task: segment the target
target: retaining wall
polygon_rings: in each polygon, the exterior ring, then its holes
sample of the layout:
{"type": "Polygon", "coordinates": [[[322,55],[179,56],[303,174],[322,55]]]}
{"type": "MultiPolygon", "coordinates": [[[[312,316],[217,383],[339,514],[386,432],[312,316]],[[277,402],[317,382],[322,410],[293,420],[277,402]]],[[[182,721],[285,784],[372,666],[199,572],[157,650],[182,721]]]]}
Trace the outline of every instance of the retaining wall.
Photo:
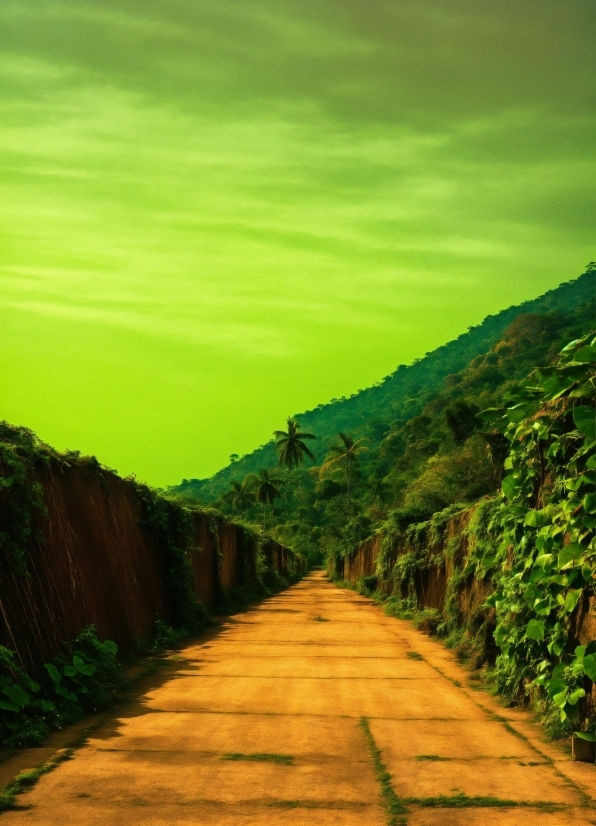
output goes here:
{"type": "MultiPolygon", "coordinates": [[[[140,524],[142,515],[134,486],[111,472],[51,461],[47,468],[37,471],[37,477],[42,486],[47,515],[37,520],[42,539],[31,543],[27,553],[27,575],[18,574],[5,559],[0,566],[0,644],[13,648],[26,669],[33,672],[60,651],[63,641],[72,639],[91,623],[97,626],[100,637],[114,640],[125,654],[151,632],[157,615],[169,624],[174,620],[174,610],[167,582],[168,564],[164,551],[148,529],[140,524]]],[[[215,606],[220,588],[228,589],[253,583],[257,577],[257,541],[248,531],[221,518],[196,511],[194,517],[194,541],[198,550],[191,552],[193,590],[209,610],[215,606]]],[[[270,568],[284,576],[299,569],[302,561],[290,551],[269,541],[270,568]]]]}
{"type": "MultiPolygon", "coordinates": [[[[400,592],[396,593],[396,585],[391,576],[394,567],[400,557],[413,551],[404,536],[398,537],[385,559],[385,577],[377,577],[377,588],[387,595],[415,598],[418,609],[431,608],[443,610],[448,593],[449,584],[457,568],[461,568],[468,553],[468,539],[465,530],[473,515],[474,507],[454,515],[446,524],[441,540],[435,544],[429,543],[428,548],[431,556],[435,555],[438,562],[416,572],[413,582],[401,587],[400,592]],[[444,552],[449,546],[453,549],[451,555],[444,552]],[[458,539],[454,547],[453,539],[458,539]]],[[[362,577],[377,576],[377,562],[384,535],[379,534],[361,544],[354,556],[340,561],[341,570],[329,572],[339,578],[355,583],[362,577]]],[[[470,576],[460,583],[453,597],[464,621],[475,615],[481,608],[490,592],[489,585],[470,576]]]]}

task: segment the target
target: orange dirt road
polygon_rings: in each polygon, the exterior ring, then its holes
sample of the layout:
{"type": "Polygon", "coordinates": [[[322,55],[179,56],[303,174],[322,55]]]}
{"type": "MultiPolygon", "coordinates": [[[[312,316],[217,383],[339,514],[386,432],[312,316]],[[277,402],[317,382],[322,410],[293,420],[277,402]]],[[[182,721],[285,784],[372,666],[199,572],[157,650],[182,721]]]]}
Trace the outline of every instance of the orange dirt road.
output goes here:
{"type": "Polygon", "coordinates": [[[1,826],[211,826],[294,825],[380,826],[407,821],[408,826],[514,826],[584,826],[595,823],[596,768],[572,762],[564,752],[541,741],[541,733],[523,712],[503,708],[483,691],[473,691],[467,676],[448,651],[404,622],[389,618],[369,600],[333,586],[322,572],[315,572],[294,587],[225,622],[220,632],[183,650],[144,695],[113,712],[76,753],[18,799],[20,808],[1,815],[1,826]],[[406,803],[409,814],[394,819],[385,809],[371,749],[361,718],[365,718],[396,796],[406,803]],[[430,807],[428,798],[459,795],[490,800],[467,800],[467,808],[430,807]],[[498,799],[522,804],[496,807],[498,799]]]}

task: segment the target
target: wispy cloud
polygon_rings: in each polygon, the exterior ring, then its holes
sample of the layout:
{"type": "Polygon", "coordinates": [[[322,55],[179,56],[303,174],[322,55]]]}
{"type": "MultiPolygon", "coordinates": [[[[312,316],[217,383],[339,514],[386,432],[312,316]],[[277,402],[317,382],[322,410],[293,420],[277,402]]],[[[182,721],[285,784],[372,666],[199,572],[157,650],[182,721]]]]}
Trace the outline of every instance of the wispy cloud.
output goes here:
{"type": "MultiPolygon", "coordinates": [[[[186,375],[180,387],[209,384],[215,412],[202,411],[204,468],[184,468],[180,476],[210,471],[237,446],[218,434],[235,386],[255,432],[264,426],[264,404],[275,388],[285,411],[351,391],[460,332],[486,314],[572,278],[593,255],[593,147],[590,80],[586,80],[593,24],[578,5],[542,0],[538,16],[534,4],[471,4],[465,0],[326,2],[183,0],[177,2],[8,0],[0,4],[0,188],[0,300],[5,361],[12,372],[11,397],[19,417],[35,394],[22,367],[22,347],[39,337],[36,358],[49,375],[63,358],[64,370],[122,347],[132,370],[151,371],[173,347],[176,364],[153,375],[163,419],[199,402],[173,393],[169,376],[186,375]]],[[[107,369],[98,384],[107,396],[116,373],[107,369]]]]}

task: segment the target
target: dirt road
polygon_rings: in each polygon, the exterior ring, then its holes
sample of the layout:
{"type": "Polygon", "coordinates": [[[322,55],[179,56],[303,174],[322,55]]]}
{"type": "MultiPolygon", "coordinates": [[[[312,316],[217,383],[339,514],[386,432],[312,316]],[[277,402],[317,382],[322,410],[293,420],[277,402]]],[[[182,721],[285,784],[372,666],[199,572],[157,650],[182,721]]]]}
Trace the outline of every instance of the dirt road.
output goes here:
{"type": "Polygon", "coordinates": [[[285,592],[230,620],[208,641],[188,647],[152,688],[103,724],[73,756],[18,799],[21,809],[3,814],[1,826],[138,826],[195,826],[351,825],[382,826],[407,822],[408,826],[494,825],[563,826],[595,824],[596,768],[573,762],[556,747],[545,745],[524,712],[504,709],[483,691],[475,691],[448,651],[403,622],[387,617],[370,601],[330,584],[323,573],[315,573],[285,592]]]}

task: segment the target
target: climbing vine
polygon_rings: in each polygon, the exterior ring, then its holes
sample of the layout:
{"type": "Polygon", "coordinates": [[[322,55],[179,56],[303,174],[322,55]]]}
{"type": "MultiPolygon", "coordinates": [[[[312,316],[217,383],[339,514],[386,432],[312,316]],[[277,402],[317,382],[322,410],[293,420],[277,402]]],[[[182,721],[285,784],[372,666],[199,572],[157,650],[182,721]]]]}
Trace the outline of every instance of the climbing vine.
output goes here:
{"type": "Polygon", "coordinates": [[[127,481],[134,486],[142,512],[141,523],[151,531],[164,550],[167,560],[168,569],[166,577],[174,609],[176,627],[184,629],[190,633],[197,633],[208,624],[208,616],[206,610],[192,589],[192,565],[189,554],[194,550],[193,537],[193,520],[192,511],[159,495],[155,490],[131,477],[127,481]]]}
{"type": "Polygon", "coordinates": [[[507,473],[502,483],[503,499],[492,515],[489,533],[501,539],[477,547],[474,562],[477,576],[492,574],[496,589],[487,602],[496,609],[497,623],[495,639],[500,649],[495,668],[499,689],[514,697],[537,691],[564,723],[582,721],[582,700],[596,680],[596,640],[579,646],[573,632],[573,619],[579,611],[589,611],[589,601],[596,591],[596,561],[594,472],[596,468],[595,413],[596,384],[594,366],[596,359],[596,340],[593,333],[566,346],[556,367],[536,371],[509,392],[503,409],[486,411],[481,415],[507,437],[511,448],[505,466],[507,473]]]}
{"type": "Polygon", "coordinates": [[[37,439],[31,431],[23,427],[15,427],[3,421],[0,425],[0,564],[8,563],[17,574],[24,575],[27,569],[27,549],[31,541],[39,537],[34,516],[45,512],[41,485],[33,480],[33,473],[36,462],[49,461],[50,452],[37,439]]]}

